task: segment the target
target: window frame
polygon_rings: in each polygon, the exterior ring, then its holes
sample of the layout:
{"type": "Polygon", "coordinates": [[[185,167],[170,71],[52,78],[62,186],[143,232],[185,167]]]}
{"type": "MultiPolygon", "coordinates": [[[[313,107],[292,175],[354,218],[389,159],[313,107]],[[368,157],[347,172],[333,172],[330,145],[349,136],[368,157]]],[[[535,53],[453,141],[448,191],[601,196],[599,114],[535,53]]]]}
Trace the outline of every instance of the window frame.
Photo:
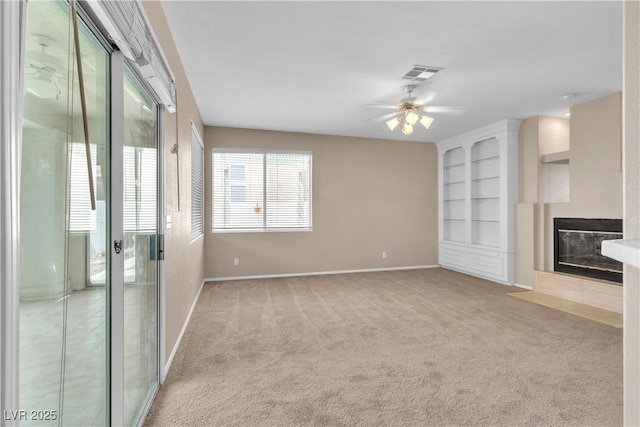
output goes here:
{"type": "MultiPolygon", "coordinates": [[[[313,152],[309,150],[266,149],[251,149],[243,148],[239,149],[233,148],[211,148],[211,177],[210,181],[211,187],[211,229],[212,234],[223,233],[250,233],[295,232],[313,232],[313,152]],[[261,228],[230,228],[216,229],[214,220],[215,192],[215,186],[213,182],[215,177],[214,168],[214,153],[245,154],[260,154],[264,156],[271,154],[297,154],[309,156],[309,223],[308,227],[299,227],[279,228],[267,227],[266,224],[261,228]]],[[[265,206],[266,198],[266,188],[267,182],[263,179],[263,201],[262,206],[265,206]]],[[[266,177],[267,172],[266,168],[263,172],[266,177]]]]}
{"type": "Polygon", "coordinates": [[[190,234],[192,243],[204,236],[206,226],[205,221],[205,150],[203,141],[195,125],[192,120],[191,125],[191,204],[191,225],[190,234]],[[201,159],[199,167],[201,189],[200,187],[201,195],[200,201],[201,200],[199,216],[200,216],[200,228],[197,230],[198,234],[194,234],[194,200],[193,196],[194,192],[194,170],[195,172],[193,155],[194,143],[194,136],[200,147],[201,159]]]}

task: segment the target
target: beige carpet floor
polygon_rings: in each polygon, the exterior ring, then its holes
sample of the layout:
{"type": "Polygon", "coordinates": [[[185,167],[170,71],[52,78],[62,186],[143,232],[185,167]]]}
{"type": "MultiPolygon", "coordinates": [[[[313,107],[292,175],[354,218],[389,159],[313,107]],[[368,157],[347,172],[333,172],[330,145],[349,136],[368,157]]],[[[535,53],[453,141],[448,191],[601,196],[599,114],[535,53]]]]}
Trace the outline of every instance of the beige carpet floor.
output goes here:
{"type": "Polygon", "coordinates": [[[613,426],[622,424],[622,330],[505,295],[515,289],[441,269],[417,270],[226,282],[206,284],[169,373],[146,420],[146,425],[238,426],[447,425],[566,425],[613,426]]]}

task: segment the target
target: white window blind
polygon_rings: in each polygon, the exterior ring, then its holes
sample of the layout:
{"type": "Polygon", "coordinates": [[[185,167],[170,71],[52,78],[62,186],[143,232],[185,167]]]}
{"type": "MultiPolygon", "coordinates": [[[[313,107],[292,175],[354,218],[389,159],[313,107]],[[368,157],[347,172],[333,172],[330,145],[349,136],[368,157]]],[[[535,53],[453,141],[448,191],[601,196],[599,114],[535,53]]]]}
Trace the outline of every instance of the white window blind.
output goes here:
{"type": "Polygon", "coordinates": [[[233,152],[226,150],[213,150],[213,231],[232,230],[247,230],[310,229],[312,225],[311,218],[311,184],[312,154],[308,152],[233,152]]]}
{"type": "Polygon", "coordinates": [[[191,239],[194,240],[203,234],[204,230],[204,149],[202,141],[197,131],[192,124],[191,159],[191,239]]]}
{"type": "Polygon", "coordinates": [[[157,232],[157,198],[156,194],[157,186],[157,150],[152,148],[125,146],[123,155],[124,159],[124,230],[131,232],[144,232],[153,233],[157,232]]]}
{"type": "MultiPolygon", "coordinates": [[[[157,199],[156,195],[157,177],[157,150],[153,148],[148,148],[124,146],[124,226],[126,231],[144,232],[155,233],[157,229],[157,199]]],[[[70,143],[68,160],[69,168],[69,231],[74,232],[88,232],[96,230],[98,212],[91,209],[91,205],[85,149],[85,143],[70,143]]],[[[100,165],[96,163],[96,144],[90,144],[92,167],[94,178],[94,186],[99,200],[100,198],[102,181],[100,165]]],[[[100,210],[100,199],[97,204],[100,210]]]]}
{"type": "MultiPolygon", "coordinates": [[[[85,143],[72,142],[69,146],[68,164],[70,176],[69,177],[69,230],[73,232],[86,232],[96,230],[96,211],[91,209],[91,203],[88,174],[85,143]]],[[[96,144],[90,144],[90,148],[94,187],[98,181],[98,175],[100,171],[96,161],[96,144]]]]}

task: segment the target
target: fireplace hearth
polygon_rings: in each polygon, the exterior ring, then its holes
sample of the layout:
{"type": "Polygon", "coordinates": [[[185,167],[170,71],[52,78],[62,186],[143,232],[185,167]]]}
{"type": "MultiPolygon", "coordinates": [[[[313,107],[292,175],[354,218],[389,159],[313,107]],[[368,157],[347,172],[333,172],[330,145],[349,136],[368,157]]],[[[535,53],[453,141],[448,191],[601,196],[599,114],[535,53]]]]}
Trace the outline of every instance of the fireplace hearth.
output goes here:
{"type": "Polygon", "coordinates": [[[621,219],[556,218],[555,218],[554,219],[554,270],[561,272],[622,283],[622,263],[602,255],[601,250],[602,241],[612,239],[619,239],[623,237],[621,219]]]}

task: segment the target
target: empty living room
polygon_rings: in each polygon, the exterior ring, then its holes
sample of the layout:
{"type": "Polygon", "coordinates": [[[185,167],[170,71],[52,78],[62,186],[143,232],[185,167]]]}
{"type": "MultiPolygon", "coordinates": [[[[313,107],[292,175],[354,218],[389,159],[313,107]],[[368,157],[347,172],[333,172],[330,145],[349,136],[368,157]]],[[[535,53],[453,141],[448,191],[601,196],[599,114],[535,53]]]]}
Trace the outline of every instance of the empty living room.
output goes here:
{"type": "Polygon", "coordinates": [[[360,1],[17,0],[0,2],[2,131],[0,151],[0,426],[277,426],[640,425],[640,3],[633,1],[457,2],[435,1],[360,1]]]}

